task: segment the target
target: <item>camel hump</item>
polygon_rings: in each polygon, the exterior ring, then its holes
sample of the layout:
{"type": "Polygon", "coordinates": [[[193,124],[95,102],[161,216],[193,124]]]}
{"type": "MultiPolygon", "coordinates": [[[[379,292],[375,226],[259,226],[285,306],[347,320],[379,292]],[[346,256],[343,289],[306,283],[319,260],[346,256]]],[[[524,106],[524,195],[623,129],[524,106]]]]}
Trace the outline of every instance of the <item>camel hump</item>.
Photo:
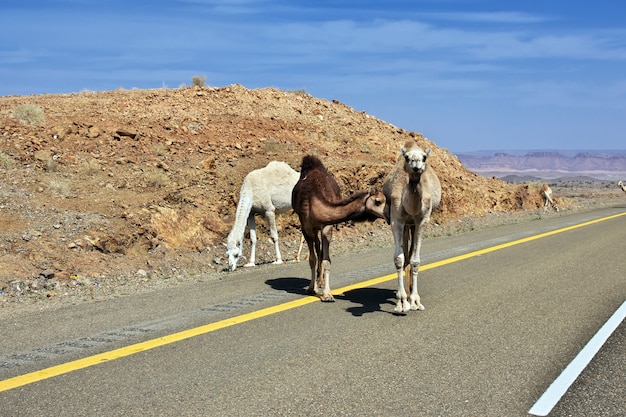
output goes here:
{"type": "Polygon", "coordinates": [[[305,155],[302,160],[301,167],[301,175],[306,175],[307,172],[313,169],[320,168],[320,167],[325,169],[323,164],[319,158],[315,156],[311,155],[305,155]]]}

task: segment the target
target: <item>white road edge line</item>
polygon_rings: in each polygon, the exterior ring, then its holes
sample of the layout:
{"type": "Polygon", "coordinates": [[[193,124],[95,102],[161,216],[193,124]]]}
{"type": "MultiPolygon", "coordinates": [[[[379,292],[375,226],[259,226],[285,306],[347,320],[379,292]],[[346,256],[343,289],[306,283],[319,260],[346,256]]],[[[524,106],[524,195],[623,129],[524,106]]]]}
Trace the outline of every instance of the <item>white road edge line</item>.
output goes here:
{"type": "Polygon", "coordinates": [[[547,416],[553,408],[584,369],[614,331],[626,317],[626,300],[622,304],[570,363],[544,393],[529,411],[529,414],[539,416],[547,416]]]}

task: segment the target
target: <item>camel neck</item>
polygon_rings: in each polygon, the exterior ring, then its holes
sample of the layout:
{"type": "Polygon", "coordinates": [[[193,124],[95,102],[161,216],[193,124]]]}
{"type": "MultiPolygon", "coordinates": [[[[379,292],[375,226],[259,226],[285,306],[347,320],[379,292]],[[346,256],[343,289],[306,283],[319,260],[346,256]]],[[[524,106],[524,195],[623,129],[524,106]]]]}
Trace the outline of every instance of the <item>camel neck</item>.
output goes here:
{"type": "Polygon", "coordinates": [[[327,224],[336,224],[352,220],[356,220],[365,210],[365,201],[369,194],[360,194],[349,197],[341,201],[325,204],[321,201],[316,199],[319,205],[315,210],[317,219],[322,223],[327,224]]]}

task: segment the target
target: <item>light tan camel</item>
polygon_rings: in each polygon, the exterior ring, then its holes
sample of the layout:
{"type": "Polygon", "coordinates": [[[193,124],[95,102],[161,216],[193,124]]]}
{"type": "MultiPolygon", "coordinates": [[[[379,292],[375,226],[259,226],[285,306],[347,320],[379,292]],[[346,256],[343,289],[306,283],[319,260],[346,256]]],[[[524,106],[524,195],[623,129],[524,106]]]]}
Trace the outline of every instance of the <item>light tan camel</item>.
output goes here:
{"type": "Polygon", "coordinates": [[[551,188],[547,183],[543,183],[541,190],[541,195],[544,202],[543,211],[544,213],[547,212],[548,203],[549,204],[553,207],[556,212],[560,211],[559,210],[555,202],[552,197],[552,192],[551,188]]]}
{"type": "MultiPolygon", "coordinates": [[[[255,254],[257,241],[255,215],[260,214],[264,215],[268,221],[270,229],[270,234],[275,247],[276,259],[273,263],[278,265],[283,262],[281,256],[275,219],[276,214],[288,213],[291,209],[291,192],[299,177],[299,173],[291,168],[287,163],[278,161],[271,161],[267,166],[250,172],[244,179],[241,189],[233,227],[227,238],[227,254],[230,270],[234,271],[237,267],[238,260],[242,253],[242,243],[246,224],[248,225],[251,243],[251,252],[248,261],[244,266],[249,267],[255,266],[255,254]]],[[[296,258],[299,262],[302,245],[302,239],[296,258]]]]}
{"type": "Polygon", "coordinates": [[[373,221],[379,218],[384,218],[385,197],[382,193],[358,192],[343,200],[339,185],[317,157],[310,155],[305,155],[302,161],[300,179],[293,188],[292,199],[292,206],[300,220],[303,235],[309,249],[309,263],[311,271],[311,279],[307,292],[317,295],[319,287],[323,285],[321,300],[327,302],[335,301],[329,285],[330,264],[329,247],[332,237],[332,225],[348,221],[373,221]]]}
{"type": "Polygon", "coordinates": [[[431,149],[424,151],[415,142],[409,141],[404,146],[395,166],[385,179],[383,186],[383,192],[386,198],[386,204],[385,211],[387,220],[391,226],[395,242],[394,263],[397,271],[398,281],[397,301],[394,311],[398,313],[403,313],[412,310],[424,310],[417,289],[417,280],[423,229],[429,220],[432,210],[440,204],[441,198],[441,185],[435,172],[427,162],[431,149]],[[411,280],[410,286],[405,281],[406,275],[410,270],[411,280]],[[409,290],[411,295],[406,298],[409,290]]]}
{"type": "Polygon", "coordinates": [[[620,189],[625,192],[626,192],[626,187],[622,181],[620,179],[617,184],[620,189]]]}

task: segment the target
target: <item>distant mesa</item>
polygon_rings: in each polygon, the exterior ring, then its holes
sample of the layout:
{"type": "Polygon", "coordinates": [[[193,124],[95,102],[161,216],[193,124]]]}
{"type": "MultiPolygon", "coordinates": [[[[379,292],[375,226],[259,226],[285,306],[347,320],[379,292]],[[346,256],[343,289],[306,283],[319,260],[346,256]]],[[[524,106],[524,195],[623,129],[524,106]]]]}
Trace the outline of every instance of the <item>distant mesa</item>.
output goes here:
{"type": "Polygon", "coordinates": [[[485,176],[495,176],[501,178],[507,176],[518,176],[545,179],[561,177],[582,176],[605,180],[620,179],[626,177],[626,150],[601,151],[589,150],[544,150],[522,151],[480,151],[455,154],[467,169],[485,176]]]}

